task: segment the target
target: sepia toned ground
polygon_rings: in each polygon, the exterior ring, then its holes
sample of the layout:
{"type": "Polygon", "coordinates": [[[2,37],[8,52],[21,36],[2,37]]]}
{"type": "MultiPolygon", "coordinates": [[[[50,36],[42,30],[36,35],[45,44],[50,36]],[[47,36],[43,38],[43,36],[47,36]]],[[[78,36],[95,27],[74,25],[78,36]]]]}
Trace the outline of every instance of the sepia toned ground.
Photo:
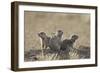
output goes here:
{"type": "Polygon", "coordinates": [[[90,47],[90,14],[69,13],[60,13],[44,12],[38,12],[26,11],[24,12],[24,16],[25,20],[24,18],[25,26],[24,38],[25,42],[24,40],[25,46],[25,53],[30,51],[31,50],[40,50],[41,48],[41,44],[40,39],[37,34],[38,34],[38,33],[43,31],[44,32],[49,36],[51,37],[52,36],[58,31],[56,30],[62,30],[64,34],[63,35],[62,40],[72,38],[70,37],[74,34],[76,34],[80,37],[79,38],[75,43],[74,46],[75,48],[79,48],[81,46],[86,46],[90,47]]]}

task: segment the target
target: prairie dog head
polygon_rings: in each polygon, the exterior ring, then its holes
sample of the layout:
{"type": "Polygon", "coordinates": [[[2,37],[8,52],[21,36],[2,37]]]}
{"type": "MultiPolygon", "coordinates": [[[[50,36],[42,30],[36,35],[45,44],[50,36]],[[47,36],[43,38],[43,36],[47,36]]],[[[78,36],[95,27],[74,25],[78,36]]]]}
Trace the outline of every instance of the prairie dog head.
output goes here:
{"type": "Polygon", "coordinates": [[[70,38],[75,41],[76,40],[78,39],[78,35],[74,35],[70,38]]]}
{"type": "Polygon", "coordinates": [[[58,30],[57,35],[58,37],[62,37],[63,33],[63,31],[62,30],[58,30]]]}
{"type": "Polygon", "coordinates": [[[46,33],[45,32],[41,32],[37,34],[39,35],[38,36],[43,39],[46,37],[46,33]]]}

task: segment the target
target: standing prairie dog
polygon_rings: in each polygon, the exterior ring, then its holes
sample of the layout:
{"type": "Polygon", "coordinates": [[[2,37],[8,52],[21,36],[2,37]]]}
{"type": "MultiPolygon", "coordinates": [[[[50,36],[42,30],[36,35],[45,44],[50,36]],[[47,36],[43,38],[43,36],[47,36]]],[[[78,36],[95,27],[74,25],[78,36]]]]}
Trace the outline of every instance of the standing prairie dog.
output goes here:
{"type": "Polygon", "coordinates": [[[57,35],[56,35],[50,39],[49,44],[50,49],[55,51],[60,49],[61,45],[61,40],[63,33],[61,30],[58,30],[57,35]]]}
{"type": "Polygon", "coordinates": [[[42,48],[45,49],[49,46],[49,43],[50,37],[47,36],[45,32],[40,32],[39,34],[38,32],[38,36],[42,39],[42,48]]]}
{"type": "Polygon", "coordinates": [[[63,40],[61,44],[61,48],[60,49],[64,51],[67,50],[69,50],[71,47],[72,49],[75,42],[78,38],[78,35],[74,35],[70,38],[72,39],[67,39],[63,40]]]}

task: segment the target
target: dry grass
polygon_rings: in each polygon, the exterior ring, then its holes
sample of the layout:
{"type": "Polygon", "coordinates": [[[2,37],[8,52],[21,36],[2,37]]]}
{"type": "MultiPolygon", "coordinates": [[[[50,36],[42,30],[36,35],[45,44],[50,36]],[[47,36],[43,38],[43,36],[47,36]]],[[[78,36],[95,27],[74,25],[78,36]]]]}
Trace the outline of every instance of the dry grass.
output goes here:
{"type": "Polygon", "coordinates": [[[41,50],[33,50],[27,51],[25,52],[25,56],[24,61],[28,62],[29,61],[45,61],[58,60],[65,60],[69,59],[67,60],[74,59],[81,59],[90,58],[90,48],[88,47],[89,48],[85,47],[81,47],[78,49],[74,49],[76,48],[71,49],[68,51],[53,51],[49,49],[41,50]],[[42,53],[43,50],[43,55],[42,53]]]}

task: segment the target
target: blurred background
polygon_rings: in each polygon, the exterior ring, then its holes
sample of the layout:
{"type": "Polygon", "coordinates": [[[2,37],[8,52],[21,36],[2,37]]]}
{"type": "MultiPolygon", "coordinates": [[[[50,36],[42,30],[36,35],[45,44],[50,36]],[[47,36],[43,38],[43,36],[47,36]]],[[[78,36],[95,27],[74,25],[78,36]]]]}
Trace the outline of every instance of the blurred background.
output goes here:
{"type": "Polygon", "coordinates": [[[86,14],[82,13],[83,14],[75,13],[62,13],[46,12],[36,12],[30,11],[26,11],[24,12],[25,20],[25,42],[24,40],[25,44],[25,51],[27,51],[33,48],[36,49],[40,49],[41,47],[40,38],[37,34],[40,32],[44,32],[49,36],[51,37],[52,35],[57,34],[55,33],[59,30],[62,30],[63,32],[63,36],[62,40],[66,39],[70,39],[73,34],[77,34],[79,37],[80,38],[76,41],[74,46],[77,47],[81,46],[79,45],[90,46],[90,14],[86,14]]]}

